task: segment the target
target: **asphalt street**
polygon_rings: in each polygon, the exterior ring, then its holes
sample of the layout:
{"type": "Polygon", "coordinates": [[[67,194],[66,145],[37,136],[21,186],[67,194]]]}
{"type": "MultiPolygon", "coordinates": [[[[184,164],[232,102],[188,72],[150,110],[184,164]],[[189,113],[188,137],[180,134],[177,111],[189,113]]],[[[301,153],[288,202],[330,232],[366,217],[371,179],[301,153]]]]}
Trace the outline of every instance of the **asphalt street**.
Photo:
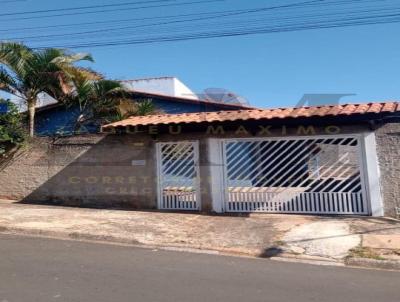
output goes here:
{"type": "Polygon", "coordinates": [[[400,302],[400,273],[387,271],[321,266],[273,261],[269,260],[154,250],[104,244],[4,235],[0,235],[0,302],[94,301],[98,302],[107,301],[174,302],[209,301],[266,301],[295,302],[324,301],[400,302]]]}

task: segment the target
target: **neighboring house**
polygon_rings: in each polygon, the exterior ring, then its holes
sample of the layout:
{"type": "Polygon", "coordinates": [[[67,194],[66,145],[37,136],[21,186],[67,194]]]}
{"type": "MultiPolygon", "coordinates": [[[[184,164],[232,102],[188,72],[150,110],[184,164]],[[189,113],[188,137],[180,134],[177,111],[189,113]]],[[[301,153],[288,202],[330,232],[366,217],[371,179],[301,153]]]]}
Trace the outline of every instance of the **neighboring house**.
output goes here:
{"type": "Polygon", "coordinates": [[[0,174],[0,198],[14,198],[28,202],[83,206],[133,208],[146,209],[224,212],[264,212],[351,215],[395,216],[400,206],[400,104],[396,102],[291,108],[230,110],[132,117],[103,127],[104,133],[51,139],[43,138],[5,167],[0,174]]]}
{"type": "MultiPolygon", "coordinates": [[[[164,77],[160,78],[154,78],[135,80],[122,81],[129,91],[129,97],[135,101],[152,100],[157,109],[165,113],[173,114],[178,113],[183,113],[204,112],[226,110],[232,110],[250,108],[239,104],[228,104],[217,102],[201,100],[187,87],[177,79],[172,77],[164,77]]],[[[47,105],[37,108],[36,125],[36,133],[40,136],[68,135],[73,131],[74,125],[79,113],[78,108],[66,108],[64,105],[54,102],[54,100],[46,100],[47,105]]],[[[100,131],[98,127],[87,127],[88,133],[95,133],[100,131]]]]}
{"type": "Polygon", "coordinates": [[[194,92],[178,79],[174,77],[157,77],[153,78],[145,78],[141,79],[125,80],[121,81],[126,89],[133,91],[139,91],[151,93],[161,95],[166,95],[174,97],[188,99],[199,100],[198,96],[194,92]]]}

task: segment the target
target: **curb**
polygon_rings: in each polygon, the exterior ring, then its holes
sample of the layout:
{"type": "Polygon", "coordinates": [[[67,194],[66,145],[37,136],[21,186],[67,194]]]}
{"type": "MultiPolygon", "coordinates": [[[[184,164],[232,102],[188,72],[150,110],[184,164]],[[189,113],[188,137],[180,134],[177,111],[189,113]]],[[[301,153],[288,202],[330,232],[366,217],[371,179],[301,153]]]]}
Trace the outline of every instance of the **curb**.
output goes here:
{"type": "Polygon", "coordinates": [[[345,266],[360,267],[377,269],[392,270],[400,270],[400,261],[392,260],[378,260],[367,258],[363,258],[354,257],[350,258],[345,259],[345,266]]]}
{"type": "Polygon", "coordinates": [[[284,253],[279,256],[267,257],[261,256],[263,251],[242,251],[226,248],[212,249],[199,246],[187,246],[168,244],[161,245],[153,244],[146,244],[137,241],[110,235],[95,235],[87,233],[77,232],[64,232],[25,228],[2,226],[0,224],[0,233],[13,235],[28,236],[34,236],[62,240],[70,240],[87,242],[119,245],[123,245],[132,247],[149,249],[154,250],[159,250],[181,252],[187,252],[199,254],[219,255],[250,258],[257,259],[265,259],[277,261],[292,262],[319,265],[344,266],[343,262],[337,262],[319,257],[303,257],[295,256],[292,254],[284,253]]]}
{"type": "Polygon", "coordinates": [[[135,240],[108,235],[95,235],[87,233],[71,232],[44,231],[39,229],[35,229],[0,226],[0,234],[27,236],[34,236],[62,240],[70,240],[88,242],[130,246],[133,247],[149,249],[182,252],[188,252],[200,254],[235,256],[251,258],[260,258],[257,253],[239,251],[231,249],[211,249],[193,246],[186,246],[169,244],[148,244],[139,242],[135,240]]]}
{"type": "Polygon", "coordinates": [[[343,263],[341,262],[328,261],[322,260],[315,260],[299,258],[289,257],[272,257],[271,260],[276,261],[286,262],[295,263],[309,264],[313,265],[328,266],[343,267],[347,266],[343,263]]]}
{"type": "Polygon", "coordinates": [[[257,259],[262,259],[285,262],[299,263],[315,265],[336,266],[344,266],[343,262],[337,262],[327,259],[308,257],[301,257],[290,254],[283,253],[281,256],[265,257],[261,256],[261,253],[240,252],[236,250],[224,249],[208,249],[200,247],[186,246],[168,245],[146,244],[131,240],[108,235],[96,235],[85,233],[73,232],[69,233],[65,232],[49,231],[45,231],[36,229],[32,229],[0,226],[0,234],[4,234],[26,236],[30,236],[53,239],[60,240],[70,240],[83,242],[100,243],[104,244],[128,246],[138,248],[142,248],[155,251],[158,250],[178,252],[186,252],[200,254],[216,255],[257,259]]]}
{"type": "Polygon", "coordinates": [[[390,260],[378,260],[366,258],[347,258],[344,263],[339,261],[335,261],[331,259],[318,257],[302,256],[284,253],[279,256],[267,257],[260,256],[260,253],[248,252],[226,249],[209,249],[200,247],[175,245],[168,245],[146,244],[134,240],[107,235],[95,235],[86,233],[74,232],[69,232],[45,231],[38,229],[34,229],[0,226],[0,234],[18,235],[25,236],[35,236],[54,239],[64,240],[87,241],[87,242],[123,245],[140,248],[159,250],[182,252],[187,252],[200,254],[219,255],[242,257],[258,259],[267,259],[277,261],[299,263],[317,265],[366,268],[393,270],[400,270],[400,261],[390,260]]]}

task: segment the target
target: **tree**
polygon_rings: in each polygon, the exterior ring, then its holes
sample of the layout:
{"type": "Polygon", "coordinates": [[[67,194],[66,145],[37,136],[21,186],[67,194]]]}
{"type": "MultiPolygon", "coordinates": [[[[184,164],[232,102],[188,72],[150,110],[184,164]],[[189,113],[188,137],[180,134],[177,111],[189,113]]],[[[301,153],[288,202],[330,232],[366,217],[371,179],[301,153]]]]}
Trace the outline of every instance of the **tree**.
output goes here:
{"type": "Polygon", "coordinates": [[[93,127],[100,128],[101,125],[123,119],[133,115],[146,115],[156,113],[155,108],[153,104],[149,99],[142,102],[136,102],[126,97],[127,92],[121,83],[117,81],[103,79],[99,74],[99,79],[91,79],[79,71],[74,71],[72,78],[74,85],[74,91],[64,99],[64,103],[69,107],[77,107],[79,112],[73,128],[74,133],[86,132],[88,127],[93,127]]]}
{"type": "Polygon", "coordinates": [[[11,149],[14,147],[23,143],[25,139],[26,135],[25,130],[22,124],[19,112],[14,104],[8,100],[4,100],[0,98],[0,158],[5,154],[7,150],[11,149]]]}
{"type": "Polygon", "coordinates": [[[121,100],[115,107],[113,113],[110,117],[110,122],[113,122],[125,119],[131,116],[142,116],[156,114],[162,114],[162,111],[157,109],[151,99],[137,100],[127,99],[129,100],[121,100]]]}
{"type": "Polygon", "coordinates": [[[74,66],[76,62],[83,60],[93,61],[92,57],[87,54],[74,54],[61,49],[50,48],[39,50],[32,49],[22,44],[10,42],[2,42],[0,45],[0,90],[14,95],[23,100],[26,104],[28,109],[29,123],[29,136],[34,137],[34,121],[38,95],[42,93],[47,93],[52,96],[60,96],[61,92],[67,95],[73,91],[71,74],[77,70],[83,74],[92,74],[90,70],[74,66]]]}

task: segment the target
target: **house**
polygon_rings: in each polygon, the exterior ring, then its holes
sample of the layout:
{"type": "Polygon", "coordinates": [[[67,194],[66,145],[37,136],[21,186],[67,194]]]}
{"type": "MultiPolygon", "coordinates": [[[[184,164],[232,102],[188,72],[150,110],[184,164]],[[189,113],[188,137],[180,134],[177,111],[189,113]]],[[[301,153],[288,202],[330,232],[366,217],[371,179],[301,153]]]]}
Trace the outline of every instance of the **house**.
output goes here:
{"type": "Polygon", "coordinates": [[[400,194],[400,103],[389,101],[372,103],[292,108],[227,110],[134,117],[104,126],[102,134],[91,134],[53,139],[43,138],[26,153],[22,154],[5,168],[0,175],[0,197],[16,198],[22,201],[81,206],[110,207],[227,213],[234,212],[238,213],[261,212],[348,215],[395,216],[399,208],[400,194]]]}
{"type": "MultiPolygon", "coordinates": [[[[121,81],[127,90],[129,91],[127,97],[135,101],[151,100],[157,109],[165,113],[178,113],[201,112],[242,109],[251,107],[238,104],[218,102],[211,100],[202,100],[177,78],[173,77],[160,77],[158,78],[151,78],[121,81]]],[[[41,107],[37,108],[36,115],[36,134],[42,136],[67,135],[71,134],[74,128],[75,122],[80,114],[78,107],[67,107],[48,98],[43,98],[41,107]]],[[[93,125],[86,128],[88,133],[95,133],[100,131],[99,126],[93,125]]]]}
{"type": "Polygon", "coordinates": [[[200,99],[194,92],[178,79],[175,77],[154,77],[152,78],[143,78],[139,79],[125,80],[121,81],[124,87],[128,90],[135,91],[139,91],[162,95],[167,95],[179,98],[198,100],[200,99]]]}

